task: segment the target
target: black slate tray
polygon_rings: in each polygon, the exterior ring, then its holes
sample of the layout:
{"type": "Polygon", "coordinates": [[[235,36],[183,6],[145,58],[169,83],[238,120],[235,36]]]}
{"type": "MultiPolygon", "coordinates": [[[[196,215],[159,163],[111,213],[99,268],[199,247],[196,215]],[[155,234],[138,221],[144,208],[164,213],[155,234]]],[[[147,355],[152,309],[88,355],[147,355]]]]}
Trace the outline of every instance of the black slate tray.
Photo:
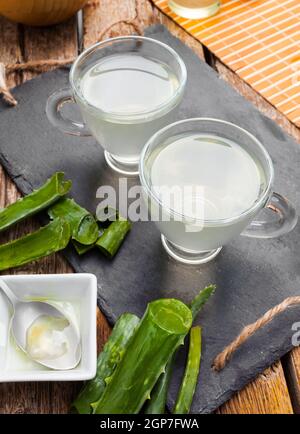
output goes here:
{"type": "MultiPolygon", "coordinates": [[[[273,240],[258,240],[240,237],[224,248],[219,256],[211,263],[197,267],[180,265],[168,258],[161,245],[159,234],[153,223],[136,223],[117,257],[112,261],[106,260],[97,252],[90,252],[80,259],[71,248],[64,253],[77,272],[92,272],[98,276],[99,305],[112,324],[123,311],[130,311],[141,315],[150,300],[160,297],[178,297],[188,303],[199,289],[211,282],[217,284],[218,288],[215,295],[204,308],[197,322],[203,325],[203,354],[200,378],[193,405],[193,412],[206,413],[211,412],[273,362],[278,359],[292,348],[292,324],[300,319],[300,308],[293,308],[277,317],[273,322],[254,336],[236,353],[228,367],[218,375],[210,369],[212,360],[239,332],[243,326],[255,320],[267,310],[287,297],[300,294],[300,225],[289,235],[273,240]]],[[[92,139],[68,137],[54,129],[47,121],[44,108],[48,95],[68,84],[68,71],[58,70],[43,75],[15,89],[14,94],[20,104],[15,108],[9,108],[0,102],[0,160],[21,191],[26,194],[44,182],[54,171],[63,170],[73,181],[72,195],[81,204],[94,212],[97,204],[96,195],[97,187],[104,184],[117,185],[119,179],[105,164],[101,147],[92,139]]],[[[190,50],[160,25],[147,30],[146,34],[163,41],[175,48],[185,61],[188,71],[188,86],[178,118],[203,116],[220,118],[236,123],[254,133],[264,144],[272,156],[276,174],[276,190],[289,197],[300,211],[300,158],[299,145],[274,123],[259,112],[248,102],[240,96],[190,50]]],[[[184,354],[180,353],[169,397],[169,405],[173,404],[181,376],[184,354]]]]}

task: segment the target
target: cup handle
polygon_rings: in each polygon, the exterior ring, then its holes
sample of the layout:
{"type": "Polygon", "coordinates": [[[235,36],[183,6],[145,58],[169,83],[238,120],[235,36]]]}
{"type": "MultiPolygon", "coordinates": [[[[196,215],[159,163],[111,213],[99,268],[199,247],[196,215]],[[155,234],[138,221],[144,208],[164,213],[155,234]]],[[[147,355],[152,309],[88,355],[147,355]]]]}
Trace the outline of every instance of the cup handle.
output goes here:
{"type": "Polygon", "coordinates": [[[91,136],[91,133],[83,122],[74,121],[74,120],[67,118],[62,114],[61,110],[64,104],[76,104],[74,98],[70,89],[64,88],[66,89],[61,89],[53,93],[48,99],[46,105],[46,112],[49,122],[54,126],[65,133],[70,135],[81,136],[91,136]]]}
{"type": "Polygon", "coordinates": [[[274,238],[285,234],[293,230],[297,223],[298,219],[295,208],[293,206],[286,198],[277,193],[273,193],[265,208],[267,211],[265,220],[255,220],[250,223],[250,225],[240,234],[244,236],[256,238],[274,238]]]}

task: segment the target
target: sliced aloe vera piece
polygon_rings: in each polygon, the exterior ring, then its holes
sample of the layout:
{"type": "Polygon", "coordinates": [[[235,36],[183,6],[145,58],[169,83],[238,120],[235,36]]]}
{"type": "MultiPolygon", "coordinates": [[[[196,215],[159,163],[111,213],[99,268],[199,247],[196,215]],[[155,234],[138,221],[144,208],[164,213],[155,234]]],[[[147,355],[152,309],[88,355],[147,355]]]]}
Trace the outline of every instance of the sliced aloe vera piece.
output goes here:
{"type": "Polygon", "coordinates": [[[54,203],[67,193],[70,189],[72,184],[71,181],[64,180],[64,172],[56,172],[51,178],[47,180],[45,184],[35,191],[5,208],[0,210],[0,232],[19,222],[26,218],[31,216],[45,209],[54,203]]]}
{"type": "Polygon", "coordinates": [[[8,243],[0,246],[0,270],[4,270],[10,268],[17,267],[49,255],[65,248],[69,242],[71,234],[69,222],[60,219],[56,219],[50,223],[35,232],[8,243]]]}
{"type": "Polygon", "coordinates": [[[131,223],[128,221],[121,218],[115,221],[114,221],[107,226],[107,222],[105,222],[105,227],[102,226],[103,222],[99,228],[99,233],[100,235],[94,245],[86,245],[82,244],[75,240],[73,240],[73,244],[76,250],[79,255],[83,255],[94,247],[97,247],[106,257],[113,258],[119,249],[131,227],[131,223]]]}
{"type": "Polygon", "coordinates": [[[131,227],[131,223],[129,221],[122,218],[117,219],[119,220],[114,221],[105,229],[103,233],[96,242],[95,246],[101,250],[106,256],[110,258],[114,257],[124,240],[131,227]]]}
{"type": "MultiPolygon", "coordinates": [[[[165,413],[165,409],[167,397],[168,390],[173,368],[173,364],[175,356],[171,359],[168,363],[166,367],[165,372],[161,375],[156,384],[151,394],[151,398],[146,404],[144,412],[147,414],[161,414],[165,413]]],[[[199,294],[191,301],[190,308],[192,312],[193,321],[204,305],[215,291],[216,287],[215,285],[209,285],[199,292],[199,294]]]]}
{"type": "Polygon", "coordinates": [[[84,245],[89,245],[94,244],[97,240],[99,235],[99,231],[97,223],[94,217],[84,208],[79,205],[72,199],[64,198],[51,207],[48,211],[48,215],[49,215],[51,219],[62,218],[69,222],[71,228],[72,238],[73,239],[84,245]]]}
{"type": "Polygon", "coordinates": [[[72,405],[80,414],[88,414],[92,413],[92,406],[91,404],[99,400],[105,390],[106,384],[110,379],[113,373],[123,357],[126,349],[131,338],[136,330],[140,320],[137,316],[129,313],[125,313],[118,319],[108,340],[98,358],[97,367],[97,372],[96,377],[92,380],[87,382],[72,405]]]}
{"type": "Polygon", "coordinates": [[[149,304],[137,330],[132,337],[121,361],[107,385],[99,401],[93,404],[94,412],[98,414],[133,414],[138,413],[145,402],[150,397],[150,393],[158,378],[164,370],[170,358],[179,345],[183,343],[184,338],[189,331],[192,323],[192,314],[189,308],[177,299],[161,299],[153,302],[149,304]]]}
{"type": "Polygon", "coordinates": [[[173,412],[173,414],[185,414],[189,413],[196,387],[199,373],[201,356],[201,328],[198,326],[191,328],[190,335],[189,349],[188,356],[185,371],[179,392],[177,398],[173,412]]]}
{"type": "Polygon", "coordinates": [[[83,255],[93,249],[95,245],[94,244],[88,245],[84,245],[75,240],[72,240],[72,243],[78,255],[83,255]]]}

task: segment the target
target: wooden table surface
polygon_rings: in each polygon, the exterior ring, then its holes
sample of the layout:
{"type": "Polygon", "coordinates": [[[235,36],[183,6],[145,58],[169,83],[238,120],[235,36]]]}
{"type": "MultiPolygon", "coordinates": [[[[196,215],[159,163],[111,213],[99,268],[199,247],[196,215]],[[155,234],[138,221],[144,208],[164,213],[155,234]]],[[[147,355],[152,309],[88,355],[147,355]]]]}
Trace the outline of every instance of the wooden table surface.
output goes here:
{"type": "MultiPolygon", "coordinates": [[[[4,64],[46,59],[63,59],[75,56],[81,51],[97,41],[110,37],[135,33],[142,33],[144,28],[155,23],[164,23],[174,35],[180,38],[202,58],[218,71],[221,78],[227,81],[268,116],[273,119],[300,142],[300,131],[209,52],[197,41],[177,26],[168,18],[160,13],[149,0],[95,0],[88,3],[83,12],[66,23],[49,28],[31,28],[12,23],[0,17],[0,61],[4,64]]],[[[295,348],[292,352],[269,368],[254,381],[216,411],[221,414],[238,413],[284,414],[300,413],[300,348],[295,348]]],[[[81,387],[80,383],[50,383],[9,383],[0,385],[0,413],[67,413],[71,402],[81,387]]],[[[73,271],[59,253],[36,263],[31,264],[16,271],[12,270],[11,274],[32,273],[68,273],[73,271]]],[[[0,208],[18,199],[19,193],[0,166],[0,208]]],[[[0,238],[1,242],[16,238],[38,227],[34,220],[19,225],[0,238]]],[[[99,312],[98,323],[98,340],[101,347],[109,335],[110,329],[103,315],[99,312]]],[[[9,83],[11,87],[20,84],[34,76],[31,72],[23,72],[9,75],[9,83]]]]}

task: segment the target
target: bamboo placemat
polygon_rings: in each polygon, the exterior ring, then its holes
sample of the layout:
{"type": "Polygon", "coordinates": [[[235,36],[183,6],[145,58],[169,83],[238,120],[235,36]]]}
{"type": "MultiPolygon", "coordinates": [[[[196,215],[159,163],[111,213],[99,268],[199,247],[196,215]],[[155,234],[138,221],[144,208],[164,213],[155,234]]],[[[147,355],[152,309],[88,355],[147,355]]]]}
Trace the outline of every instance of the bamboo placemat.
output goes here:
{"type": "Polygon", "coordinates": [[[222,5],[218,14],[210,18],[199,20],[184,19],[173,13],[168,6],[168,0],[152,0],[160,9],[212,51],[221,61],[234,71],[281,112],[300,127],[300,0],[222,0],[222,5]]]}

